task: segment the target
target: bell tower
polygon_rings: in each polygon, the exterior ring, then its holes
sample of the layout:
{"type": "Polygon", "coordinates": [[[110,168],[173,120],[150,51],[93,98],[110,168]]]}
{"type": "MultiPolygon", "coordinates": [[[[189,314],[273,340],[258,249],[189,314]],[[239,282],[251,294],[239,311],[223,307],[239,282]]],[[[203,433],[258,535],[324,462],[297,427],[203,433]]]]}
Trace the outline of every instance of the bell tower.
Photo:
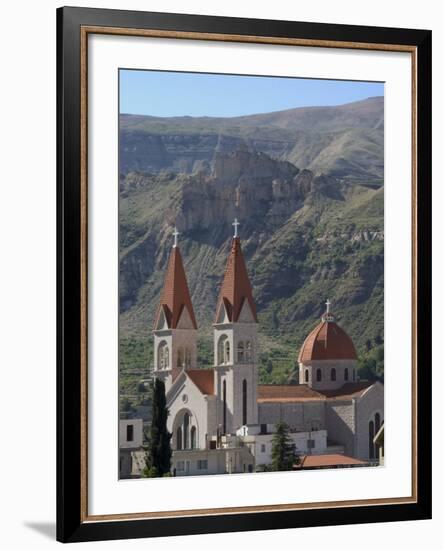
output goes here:
{"type": "Polygon", "coordinates": [[[169,258],[160,300],[157,310],[153,329],[154,341],[154,374],[164,381],[167,392],[176,376],[182,369],[195,368],[197,357],[197,325],[185,273],[177,238],[179,234],[175,227],[174,232],[174,243],[169,258]]]}
{"type": "Polygon", "coordinates": [[[235,219],[233,225],[235,229],[230,253],[227,262],[224,277],[218,299],[214,325],[214,365],[216,372],[216,389],[219,404],[217,413],[219,429],[224,433],[234,433],[243,425],[258,424],[257,397],[258,370],[257,366],[258,350],[257,325],[258,321],[250,283],[238,233],[239,222],[235,219]]]}

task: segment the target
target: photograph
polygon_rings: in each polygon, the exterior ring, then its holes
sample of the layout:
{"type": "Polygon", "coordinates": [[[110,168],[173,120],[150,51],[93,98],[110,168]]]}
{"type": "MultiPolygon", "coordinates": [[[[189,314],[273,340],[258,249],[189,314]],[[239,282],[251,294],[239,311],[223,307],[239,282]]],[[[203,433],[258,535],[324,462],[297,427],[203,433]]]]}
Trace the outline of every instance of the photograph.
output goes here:
{"type": "Polygon", "coordinates": [[[167,477],[241,474],[245,475],[284,471],[295,477],[307,470],[384,467],[384,418],[384,122],[385,86],[383,82],[238,74],[226,74],[119,68],[118,153],[119,317],[118,321],[119,433],[118,466],[119,480],[167,477]]]}

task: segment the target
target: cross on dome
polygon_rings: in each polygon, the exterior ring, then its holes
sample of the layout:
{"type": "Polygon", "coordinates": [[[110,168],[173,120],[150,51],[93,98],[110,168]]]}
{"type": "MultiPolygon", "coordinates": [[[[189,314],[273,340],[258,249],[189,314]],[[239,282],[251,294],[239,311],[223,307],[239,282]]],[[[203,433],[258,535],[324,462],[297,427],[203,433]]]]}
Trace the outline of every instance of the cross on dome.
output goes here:
{"type": "Polygon", "coordinates": [[[238,227],[240,224],[237,219],[236,217],[234,221],[232,224],[234,227],[234,238],[238,237],[238,227]]]}
{"type": "Polygon", "coordinates": [[[322,321],[325,322],[334,322],[335,320],[334,316],[333,315],[330,310],[331,303],[329,299],[330,298],[328,298],[325,303],[326,307],[326,311],[325,312],[322,316],[322,321]]]}
{"type": "Polygon", "coordinates": [[[173,247],[176,248],[178,244],[178,240],[177,238],[180,233],[178,232],[176,227],[174,227],[174,231],[173,234],[174,238],[174,242],[173,247]]]}

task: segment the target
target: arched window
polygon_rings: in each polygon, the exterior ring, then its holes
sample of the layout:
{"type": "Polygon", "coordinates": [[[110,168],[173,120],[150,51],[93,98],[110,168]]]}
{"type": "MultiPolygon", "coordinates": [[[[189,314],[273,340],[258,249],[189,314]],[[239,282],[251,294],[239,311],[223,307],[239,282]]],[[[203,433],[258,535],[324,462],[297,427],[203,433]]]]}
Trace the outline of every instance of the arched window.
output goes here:
{"type": "Polygon", "coordinates": [[[245,425],[247,424],[247,383],[246,379],[244,379],[242,384],[243,404],[243,420],[242,424],[245,425]]]}
{"type": "Polygon", "coordinates": [[[218,364],[225,364],[230,363],[230,344],[227,336],[226,335],[222,335],[219,340],[218,343],[218,364]]]}
{"type": "Polygon", "coordinates": [[[252,346],[251,341],[246,341],[245,348],[245,362],[248,363],[252,363],[253,361],[252,346]]]}
{"type": "Polygon", "coordinates": [[[305,383],[309,383],[309,373],[308,369],[305,369],[305,383]]]}
{"type": "MultiPolygon", "coordinates": [[[[374,436],[377,434],[380,428],[381,423],[380,420],[380,414],[376,412],[375,417],[374,436]]],[[[379,458],[379,445],[377,444],[375,444],[374,449],[375,458],[379,458]]]]}
{"type": "Polygon", "coordinates": [[[238,342],[237,351],[237,359],[238,363],[244,363],[245,361],[245,352],[244,345],[243,341],[239,341],[241,342],[238,342]]]}
{"type": "Polygon", "coordinates": [[[164,341],[163,341],[159,343],[158,350],[158,354],[157,365],[158,369],[164,369],[169,367],[169,349],[166,342],[164,341]]]}
{"type": "Polygon", "coordinates": [[[190,439],[191,449],[195,449],[196,447],[196,427],[194,426],[192,426],[190,434],[190,439]]]}
{"type": "Polygon", "coordinates": [[[344,380],[347,381],[349,380],[349,372],[348,368],[345,368],[344,371],[344,380]]]}
{"type": "Polygon", "coordinates": [[[374,435],[374,422],[371,420],[369,423],[369,456],[370,460],[375,458],[374,447],[374,441],[373,443],[374,435]]]}
{"type": "Polygon", "coordinates": [[[316,374],[316,381],[319,382],[322,380],[322,374],[321,369],[317,369],[316,374]]]}
{"type": "Polygon", "coordinates": [[[226,433],[227,408],[226,405],[226,380],[223,380],[222,389],[223,409],[223,434],[227,434],[226,433]]]}
{"type": "Polygon", "coordinates": [[[185,412],[184,416],[183,425],[183,433],[184,449],[188,449],[189,447],[189,414],[185,412]]]}
{"type": "Polygon", "coordinates": [[[181,427],[178,427],[176,433],[176,446],[177,450],[181,450],[182,448],[182,431],[181,427]]]}
{"type": "Polygon", "coordinates": [[[336,370],[337,369],[333,368],[331,370],[331,381],[336,381],[336,370]]]}
{"type": "Polygon", "coordinates": [[[377,413],[375,415],[375,434],[379,431],[381,423],[380,420],[380,415],[381,414],[377,413]]]}

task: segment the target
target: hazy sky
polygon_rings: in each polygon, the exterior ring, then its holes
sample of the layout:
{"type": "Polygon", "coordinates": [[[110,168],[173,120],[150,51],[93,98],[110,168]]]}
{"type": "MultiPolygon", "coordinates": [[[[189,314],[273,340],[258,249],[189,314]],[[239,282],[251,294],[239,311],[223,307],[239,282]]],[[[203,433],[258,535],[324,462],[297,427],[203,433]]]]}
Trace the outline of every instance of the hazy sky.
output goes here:
{"type": "Polygon", "coordinates": [[[385,94],[383,83],[272,77],[227,75],[136,70],[120,70],[120,112],[158,116],[217,116],[226,117],[275,111],[304,106],[327,105],[337,105],[385,94]]]}

